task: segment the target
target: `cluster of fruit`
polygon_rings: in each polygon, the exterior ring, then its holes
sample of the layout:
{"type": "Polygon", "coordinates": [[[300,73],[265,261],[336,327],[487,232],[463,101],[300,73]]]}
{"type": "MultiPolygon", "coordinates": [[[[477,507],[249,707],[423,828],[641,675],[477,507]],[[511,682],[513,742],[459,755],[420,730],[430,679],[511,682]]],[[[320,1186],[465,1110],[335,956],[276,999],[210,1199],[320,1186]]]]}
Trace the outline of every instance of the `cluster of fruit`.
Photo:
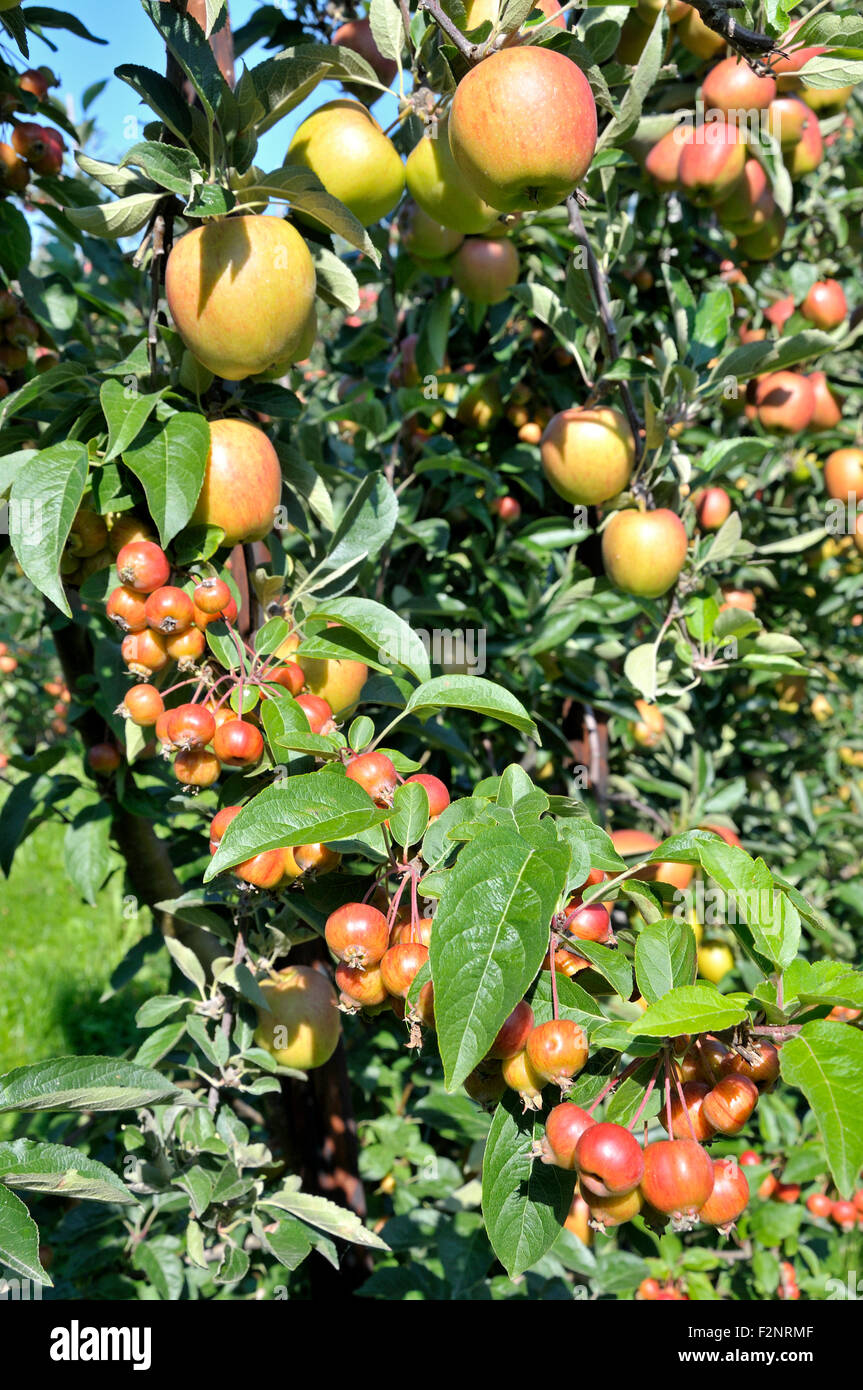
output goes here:
{"type": "Polygon", "coordinates": [[[36,321],[26,313],[26,307],[21,298],[8,289],[0,289],[0,400],[6,397],[12,388],[8,379],[23,371],[29,364],[31,351],[35,353],[36,372],[44,372],[58,360],[56,354],[49,347],[39,344],[44,335],[36,321]]]}
{"type": "Polygon", "coordinates": [[[55,176],[61,172],[65,148],[64,140],[56,129],[28,120],[16,119],[17,112],[29,114],[34,105],[45,101],[51,87],[56,85],[56,79],[48,68],[27,70],[18,77],[14,87],[0,90],[0,124],[12,123],[10,142],[0,141],[0,198],[13,194],[21,195],[26,192],[32,176],[55,176]]]}

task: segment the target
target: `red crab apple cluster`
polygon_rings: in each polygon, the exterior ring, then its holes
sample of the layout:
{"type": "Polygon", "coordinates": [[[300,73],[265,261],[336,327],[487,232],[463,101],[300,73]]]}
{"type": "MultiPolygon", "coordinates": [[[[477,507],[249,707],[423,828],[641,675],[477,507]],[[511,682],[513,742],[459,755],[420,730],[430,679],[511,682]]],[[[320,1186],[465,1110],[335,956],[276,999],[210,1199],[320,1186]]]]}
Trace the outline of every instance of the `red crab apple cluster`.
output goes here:
{"type": "MultiPolygon", "coordinates": [[[[277,891],[289,886],[303,875],[323,875],[337,869],[342,856],[325,845],[312,843],[293,847],[283,846],[261,852],[234,866],[231,871],[234,876],[251,887],[277,891]]],[[[222,808],[211,821],[209,836],[210,855],[215,854],[227,828],[243,808],[239,805],[230,805],[222,808]]]]}
{"type": "Polygon", "coordinates": [[[464,1084],[469,1095],[484,1103],[499,1099],[506,1087],[517,1092],[525,1110],[538,1109],[542,1106],[542,1092],[551,1083],[565,1091],[587,1062],[589,1051],[587,1036],[579,1025],[566,1018],[556,1018],[537,1024],[530,1004],[522,999],[503,1023],[485,1057],[464,1084]]]}
{"type": "MultiPolygon", "coordinates": [[[[51,341],[29,313],[23,299],[8,289],[0,288],[0,401],[25,380],[23,376],[34,358],[37,372],[45,370],[57,361],[57,355],[45,345],[51,341]]],[[[2,184],[3,156],[0,146],[0,184],[2,184]]]]}

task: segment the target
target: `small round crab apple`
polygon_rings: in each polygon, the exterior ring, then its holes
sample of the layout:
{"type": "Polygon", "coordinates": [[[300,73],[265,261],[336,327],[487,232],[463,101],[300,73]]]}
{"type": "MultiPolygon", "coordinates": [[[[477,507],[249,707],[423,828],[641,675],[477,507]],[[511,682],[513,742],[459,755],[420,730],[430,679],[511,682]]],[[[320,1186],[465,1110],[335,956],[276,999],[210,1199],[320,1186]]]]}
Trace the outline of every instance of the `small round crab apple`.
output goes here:
{"type": "Polygon", "coordinates": [[[260,731],[248,721],[236,718],[221,725],[215,732],[213,739],[213,748],[220,761],[229,766],[236,767],[253,766],[260,760],[264,751],[264,742],[260,731]]]}
{"type": "Polygon", "coordinates": [[[155,542],[145,541],[136,541],[123,546],[118,553],[116,562],[118,575],[122,584],[127,585],[138,593],[149,594],[168,583],[170,576],[170,565],[164,552],[155,542]]]}
{"type": "Polygon", "coordinates": [[[209,851],[212,857],[215,853],[228,826],[242,810],[242,805],[229,805],[221,809],[211,821],[209,833],[209,851]]]}
{"type": "Polygon", "coordinates": [[[266,889],[274,889],[283,881],[285,870],[284,852],[281,848],[272,850],[264,851],[233,867],[231,871],[235,877],[255,887],[266,889]]]}
{"type": "Polygon", "coordinates": [[[692,1139],[676,1140],[668,1139],[649,1144],[644,1151],[644,1172],[640,1184],[643,1197],[655,1210],[671,1218],[675,1228],[682,1229],[690,1227],[713,1190],[714,1180],[713,1162],[703,1147],[692,1139]]]}
{"type": "Polygon", "coordinates": [[[214,576],[207,576],[198,583],[193,591],[192,598],[193,605],[209,616],[221,616],[229,606],[232,600],[230,588],[224,580],[214,576]]]}
{"type": "Polygon", "coordinates": [[[202,746],[179,751],[174,761],[173,770],[176,777],[183,785],[197,789],[212,786],[218,779],[221,772],[221,764],[215,754],[202,746]]]}
{"type": "Polygon", "coordinates": [[[833,1203],[831,1211],[831,1218],[840,1228],[844,1233],[853,1229],[857,1223],[858,1214],[853,1202],[840,1200],[833,1203]]]}
{"type": "Polygon", "coordinates": [[[223,610],[213,613],[207,613],[193,602],[193,620],[196,627],[203,631],[212,623],[220,621],[235,622],[238,616],[238,609],[234,597],[230,594],[229,601],[223,610]]]}
{"type": "Polygon", "coordinates": [[[341,994],[341,1004],[346,1012],[355,1012],[359,1009],[378,1006],[384,1003],[388,997],[388,992],[384,984],[380,968],[376,966],[365,968],[355,967],[340,961],[335,970],[335,983],[341,994]]]}
{"type": "Polygon", "coordinates": [[[542,1103],[541,1094],[546,1081],[533,1070],[525,1050],[522,1051],[504,1060],[501,1067],[503,1079],[507,1087],[517,1092],[521,1098],[523,1110],[541,1109],[542,1103]]]}
{"type": "Polygon", "coordinates": [[[486,1107],[494,1107],[505,1093],[507,1086],[503,1076],[500,1061],[485,1059],[465,1078],[464,1089],[473,1100],[486,1107]]]}
{"type": "Polygon", "coordinates": [[[582,1135],[597,1123],[589,1113],[572,1102],[563,1102],[551,1110],[546,1121],[545,1134],[540,1146],[542,1161],[569,1171],[576,1170],[575,1150],[582,1135]]]}
{"type": "Polygon", "coordinates": [[[529,1060],[534,1070],[548,1081],[566,1090],[573,1077],[585,1066],[589,1053],[588,1041],[584,1030],[572,1020],[563,1018],[551,1020],[536,1026],[527,1038],[526,1049],[529,1060]]]}
{"type": "Polygon", "coordinates": [[[759,1094],[757,1086],[746,1076],[731,1074],[724,1077],[711,1089],[703,1100],[702,1109],[703,1116],[713,1129],[725,1135],[735,1135],[741,1132],[757,1105],[759,1094]]]}
{"type": "Polygon", "coordinates": [[[604,1197],[594,1193],[585,1194],[590,1211],[590,1224],[593,1229],[603,1232],[631,1221],[642,1210],[643,1198],[637,1187],[623,1194],[614,1194],[604,1197]]]}
{"type": "Polygon", "coordinates": [[[170,659],[179,663],[182,669],[192,666],[203,655],[206,645],[206,640],[203,632],[196,627],[190,627],[182,631],[171,633],[165,637],[165,649],[170,659]]]}
{"type": "Polygon", "coordinates": [[[192,625],[194,609],[190,596],[183,590],[175,586],[165,585],[153,591],[146,599],[145,608],[148,626],[168,636],[184,631],[192,625]]]}
{"type": "Polygon", "coordinates": [[[529,1003],[523,999],[515,1007],[502,1024],[487,1054],[490,1059],[504,1060],[515,1055],[523,1050],[535,1024],[533,1011],[529,1003]]]}
{"type": "Polygon", "coordinates": [[[140,727],[149,727],[155,725],[159,717],[164,711],[164,704],[160,692],[152,685],[144,683],[134,686],[127,692],[119,709],[122,714],[140,727]]]}
{"type": "Polygon", "coordinates": [[[406,999],[414,979],[428,959],[429,953],[428,948],[417,942],[402,942],[387,949],[381,960],[380,968],[388,993],[400,999],[406,999]]]}
{"type": "Polygon", "coordinates": [[[399,917],[391,928],[390,939],[390,946],[408,942],[418,942],[426,947],[430,947],[433,918],[420,918],[413,922],[410,917],[404,919],[399,917]]]}
{"type": "MultiPolygon", "coordinates": [[[[565,945],[559,944],[554,953],[554,972],[564,974],[568,978],[572,978],[582,971],[590,967],[590,962],[585,958],[576,954],[565,945]]],[[[541,969],[546,970],[551,970],[550,949],[544,958],[541,969]]]]}
{"type": "Polygon", "coordinates": [[[582,1189],[587,1198],[590,1193],[602,1197],[627,1194],[639,1185],[644,1171],[644,1153],[632,1133],[619,1124],[602,1122],[587,1128],[576,1145],[575,1160],[582,1189]]]}
{"type": "Polygon", "coordinates": [[[326,700],[311,693],[305,693],[297,696],[296,701],[305,714],[308,721],[311,732],[317,734],[325,734],[333,732],[335,728],[331,707],[326,700]]]}
{"type": "Polygon", "coordinates": [[[188,703],[177,707],[170,712],[167,727],[168,737],[173,747],[186,751],[198,748],[203,748],[213,740],[216,729],[215,721],[212,713],[203,705],[188,703]]]}
{"type": "Polygon", "coordinates": [[[578,939],[606,944],[614,939],[609,912],[602,902],[592,902],[584,905],[580,902],[574,906],[570,905],[566,910],[564,921],[564,930],[578,939]]]}
{"type": "Polygon", "coordinates": [[[363,788],[379,807],[388,807],[392,805],[393,794],[397,785],[398,777],[394,764],[385,754],[373,751],[352,756],[346,764],[346,776],[363,788]]]}
{"type": "Polygon", "coordinates": [[[406,784],[417,783],[423,786],[427,793],[429,801],[429,819],[431,823],[450,805],[450,794],[444,783],[432,774],[416,773],[406,779],[406,784]]]}
{"type": "Polygon", "coordinates": [[[808,1197],[806,1203],[807,1210],[813,1217],[825,1219],[831,1216],[834,1203],[824,1192],[815,1192],[808,1197]]]}
{"type": "Polygon", "coordinates": [[[104,742],[92,745],[87,753],[87,763],[91,771],[98,776],[109,776],[118,769],[122,761],[121,755],[118,749],[114,744],[104,742]]]}
{"type": "Polygon", "coordinates": [[[708,1225],[716,1227],[724,1234],[728,1234],[748,1204],[750,1194],[745,1172],[733,1158],[720,1158],[713,1161],[714,1182],[712,1192],[699,1211],[699,1220],[708,1225]]]}
{"type": "Polygon", "coordinates": [[[123,640],[121,647],[122,658],[132,673],[146,677],[165,668],[171,659],[167,651],[164,637],[148,628],[138,633],[129,633],[123,640]]]}
{"type": "Polygon", "coordinates": [[[353,968],[361,970],[377,966],[389,950],[389,930],[386,917],[374,907],[361,903],[348,903],[334,911],[328,918],[325,925],[325,938],[328,946],[338,960],[353,968]]]}
{"type": "Polygon", "coordinates": [[[297,696],[302,690],[305,683],[305,674],[297,662],[288,662],[267,672],[262,679],[264,685],[277,685],[288,690],[291,695],[297,696]]]}
{"type": "MultiPolygon", "coordinates": [[[[673,1088],[671,1094],[671,1137],[675,1139],[693,1139],[704,1141],[715,1135],[715,1127],[709,1123],[704,1113],[704,1103],[711,1090],[708,1084],[699,1080],[692,1080],[684,1083],[681,1088],[682,1096],[673,1088]]],[[[667,1109],[663,1104],[658,1118],[665,1129],[669,1129],[667,1109]]]]}
{"type": "Polygon", "coordinates": [[[313,843],[294,847],[293,856],[296,864],[302,873],[309,875],[322,876],[334,871],[339,865],[341,861],[341,853],[330,849],[328,845],[319,843],[313,843]]]}
{"type": "Polygon", "coordinates": [[[106,606],[106,615],[123,634],[142,633],[147,628],[146,597],[127,585],[119,585],[110,593],[106,606]]]}
{"type": "Polygon", "coordinates": [[[745,1056],[731,1050],[722,1060],[721,1067],[723,1072],[729,1075],[733,1074],[749,1078],[761,1088],[769,1089],[778,1079],[780,1074],[780,1059],[778,1049],[767,1040],[759,1040],[751,1045],[747,1050],[751,1056],[745,1056]]]}

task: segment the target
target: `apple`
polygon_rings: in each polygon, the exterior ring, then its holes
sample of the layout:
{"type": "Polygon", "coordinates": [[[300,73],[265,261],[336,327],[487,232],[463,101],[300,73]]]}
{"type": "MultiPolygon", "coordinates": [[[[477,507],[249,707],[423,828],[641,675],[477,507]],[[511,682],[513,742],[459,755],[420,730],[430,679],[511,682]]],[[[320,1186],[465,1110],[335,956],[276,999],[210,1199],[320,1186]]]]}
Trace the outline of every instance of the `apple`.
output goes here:
{"type": "Polygon", "coordinates": [[[597,505],[618,495],[629,483],[635,460],[635,443],[627,418],[614,408],[601,406],[592,408],[575,407],[556,413],[548,423],[541,439],[541,461],[546,480],[559,496],[573,505],[597,505]]]}
{"type": "Polygon", "coordinates": [[[854,498],[858,504],[863,500],[863,449],[855,447],[845,447],[832,452],[827,458],[824,468],[824,479],[829,497],[849,505],[854,498]]]}
{"type": "MultiPolygon", "coordinates": [[[[466,27],[468,31],[478,28],[487,21],[495,25],[500,17],[502,7],[501,0],[468,0],[465,6],[466,16],[466,27]]],[[[539,11],[547,19],[552,21],[549,28],[566,29],[566,15],[561,12],[561,7],[556,0],[535,0],[534,10],[539,11]]],[[[509,37],[508,42],[516,41],[516,34],[509,37]]],[[[546,28],[543,33],[548,33],[546,28]]]]}
{"type": "Polygon", "coordinates": [[[778,97],[771,102],[767,111],[767,123],[770,134],[778,140],[783,150],[796,145],[800,140],[806,127],[812,123],[812,115],[807,105],[796,96],[788,95],[778,97]]]}
{"type": "Polygon", "coordinates": [[[681,191],[695,204],[701,206],[716,206],[732,191],[743,172],[746,160],[746,145],[739,129],[722,121],[712,121],[699,126],[683,147],[678,172],[681,191]]]}
{"type": "Polygon", "coordinates": [[[330,704],[334,719],[344,719],[353,714],[368,676],[368,668],[365,663],[346,658],[313,658],[302,655],[294,656],[302,638],[297,634],[292,634],[277,649],[276,656],[285,661],[296,660],[305,674],[307,691],[330,704]]]}
{"type": "Polygon", "coordinates": [[[686,12],[676,23],[675,31],[684,47],[695,56],[705,60],[716,57],[726,49],[725,40],[706,25],[697,11],[692,6],[686,5],[686,12]]]}
{"type": "Polygon", "coordinates": [[[417,203],[411,199],[407,203],[400,218],[401,244],[409,255],[417,259],[437,260],[447,257],[461,245],[464,236],[461,232],[447,227],[433,218],[417,203]]]}
{"type": "Polygon", "coordinates": [[[466,239],[453,257],[450,266],[452,278],[465,297],[473,302],[489,304],[497,304],[508,298],[510,289],[518,282],[520,267],[518,253],[510,240],[473,237],[466,239]]]}
{"type": "Polygon", "coordinates": [[[758,381],[755,393],[757,416],[762,426],[768,431],[782,433],[799,433],[808,427],[815,410],[815,392],[810,379],[797,372],[783,370],[766,375],[758,381]]]}
{"type": "Polygon", "coordinates": [[[615,53],[615,58],[619,63],[630,66],[636,66],[640,60],[652,32],[656,17],[646,20],[635,10],[630,10],[622,26],[618,43],[615,53]]]}
{"type": "Polygon", "coordinates": [[[405,170],[398,152],[379,124],[361,102],[343,98],[325,104],[303,121],[293,137],[288,148],[285,164],[306,166],[317,175],[327,192],[345,204],[363,226],[370,226],[387,216],[398,204],[405,186],[405,170]]]}
{"type": "Polygon", "coordinates": [[[249,541],[263,539],[273,527],[274,513],[281,501],[282,479],[279,459],[268,437],[258,428],[245,421],[236,419],[219,419],[210,422],[211,443],[202,488],[189,524],[219,526],[225,531],[223,545],[232,546],[249,541]]]}
{"type": "MultiPolygon", "coordinates": [[[[687,864],[670,861],[657,861],[641,871],[636,877],[643,881],[654,881],[666,883],[684,892],[691,882],[694,875],[694,866],[687,864]]],[[[639,830],[623,829],[611,832],[612,844],[617,853],[624,858],[646,858],[658,848],[659,842],[653,835],[639,830]]]]}
{"type": "Polygon", "coordinates": [[[628,509],[614,513],[604,531],[602,538],[602,555],[605,571],[611,581],[622,591],[638,597],[657,598],[666,593],[676,582],[685,562],[688,542],[684,524],[674,512],[664,508],[651,511],[628,509]]]}
{"type": "MultiPolygon", "coordinates": [[[[368,18],[348,20],[334,31],[332,38],[333,44],[351,49],[364,59],[374,71],[382,85],[388,88],[397,74],[398,68],[396,62],[382,55],[374,38],[368,18]]],[[[354,83],[343,82],[346,88],[361,96],[365,94],[367,100],[376,100],[379,94],[370,87],[358,81],[354,83]]]]}
{"type": "Polygon", "coordinates": [[[702,530],[713,531],[720,529],[730,514],[732,507],[731,499],[727,492],[721,487],[708,487],[695,496],[696,513],[699,525],[702,530]]]}
{"type": "Polygon", "coordinates": [[[629,722],[634,740],[639,746],[650,748],[657,746],[661,741],[665,727],[663,714],[657,705],[649,703],[642,699],[637,699],[634,704],[639,716],[638,720],[629,722]]]}
{"type": "Polygon", "coordinates": [[[830,89],[806,87],[801,90],[801,98],[812,111],[828,115],[837,113],[845,107],[854,91],[854,87],[850,85],[838,88],[830,89]]]}
{"type": "Polygon", "coordinates": [[[522,511],[521,506],[517,499],[509,495],[505,495],[491,500],[489,507],[490,512],[497,517],[504,525],[519,520],[522,511]]]}
{"type": "Polygon", "coordinates": [[[314,306],[316,279],[313,261],[304,240],[290,224],[278,217],[249,215],[209,221],[182,237],[173,247],[166,266],[165,287],[168,306],[184,343],[213,374],[228,380],[240,380],[282,363],[291,363],[308,354],[308,325],[314,306]]]}
{"type": "Polygon", "coordinates": [[[768,223],[777,208],[769,180],[761,163],[757,159],[747,158],[742,175],[718,208],[718,217],[721,224],[741,236],[750,235],[768,223]]]}
{"type": "Polygon", "coordinates": [[[824,143],[817,120],[813,116],[812,120],[807,123],[798,142],[790,148],[783,150],[783,159],[793,180],[799,178],[814,171],[821,163],[824,151],[824,143]]]}
{"type": "Polygon", "coordinates": [[[846,318],[848,311],[847,300],[842,286],[833,278],[814,283],[801,305],[802,315],[820,329],[828,331],[840,325],[846,318]]]}
{"type": "Polygon", "coordinates": [[[776,82],[772,76],[760,77],[745,61],[733,56],[724,59],[711,69],[704,81],[702,89],[702,99],[706,110],[717,109],[727,116],[731,111],[744,112],[766,109],[776,94],[776,82]]]}
{"type": "Polygon", "coordinates": [[[13,148],[29,165],[34,172],[40,175],[55,175],[61,171],[65,146],[62,136],[55,129],[30,122],[21,122],[14,127],[11,138],[13,148]]]}
{"type": "Polygon", "coordinates": [[[499,384],[495,375],[483,379],[468,389],[459,401],[456,418],[462,425],[485,432],[502,414],[502,403],[499,384]]]}
{"type": "Polygon", "coordinates": [[[595,149],[597,130],[596,108],[590,85],[580,68],[562,53],[534,45],[498,51],[471,69],[459,83],[450,109],[449,136],[454,160],[478,195],[501,212],[534,211],[552,207],[571,194],[588,169],[595,149]]]}
{"type": "Polygon", "coordinates": [[[49,92],[50,86],[56,84],[48,79],[54,77],[47,69],[29,69],[22,73],[18,80],[18,86],[21,91],[26,92],[35,97],[40,102],[44,101],[49,92]]]}
{"type": "MultiPolygon", "coordinates": [[[[771,60],[772,70],[777,80],[777,87],[780,92],[799,90],[803,84],[798,75],[803,67],[813,58],[827,52],[826,45],[801,47],[786,55],[771,60]]],[[[792,26],[795,31],[800,27],[801,19],[792,26]]]]}
{"type": "Polygon", "coordinates": [[[286,966],[275,977],[260,980],[260,989],[267,1003],[267,1009],[256,1006],[258,1021],[255,1042],[272,1054],[279,1065],[307,1071],[323,1065],[335,1052],[341,1033],[341,1017],[336,994],[326,975],[310,966],[286,966]]]}
{"type": "Polygon", "coordinates": [[[775,301],[764,310],[764,318],[781,332],[784,325],[793,314],[795,309],[794,297],[789,295],[775,301]]]}
{"type": "Polygon", "coordinates": [[[429,217],[446,228],[464,235],[485,233],[499,217],[498,211],[483,200],[470,184],[455,161],[450,144],[447,118],[441,117],[412,150],[406,162],[405,173],[408,193],[429,217]]]}
{"type": "Polygon", "coordinates": [[[10,145],[4,142],[0,142],[0,194],[5,192],[22,193],[26,191],[30,177],[30,170],[26,162],[20,158],[15,149],[10,145]]]}
{"type": "Polygon", "coordinates": [[[739,249],[748,260],[759,262],[771,260],[782,246],[786,227],[786,219],[778,206],[771,217],[756,231],[748,235],[739,235],[738,240],[739,249]]]}
{"type": "Polygon", "coordinates": [[[817,431],[835,428],[840,423],[842,416],[842,398],[832,391],[824,372],[812,372],[809,376],[815,395],[815,409],[808,429],[817,431]]]}
{"type": "Polygon", "coordinates": [[[672,191],[678,187],[679,166],[685,142],[694,135],[692,127],[675,127],[660,138],[648,153],[645,162],[645,170],[661,191],[672,191]]]}
{"type": "Polygon", "coordinates": [[[735,608],[754,613],[756,605],[754,595],[748,591],[726,590],[723,594],[723,602],[720,606],[720,612],[735,608]]]}

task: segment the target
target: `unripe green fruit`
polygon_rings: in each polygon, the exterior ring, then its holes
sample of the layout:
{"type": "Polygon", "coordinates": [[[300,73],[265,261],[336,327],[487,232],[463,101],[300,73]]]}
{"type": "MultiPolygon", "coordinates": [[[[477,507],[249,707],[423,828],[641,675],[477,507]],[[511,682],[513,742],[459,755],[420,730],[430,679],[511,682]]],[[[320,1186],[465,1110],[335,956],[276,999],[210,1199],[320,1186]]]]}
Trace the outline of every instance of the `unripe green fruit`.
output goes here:
{"type": "Polygon", "coordinates": [[[370,226],[389,214],[397,205],[404,189],[405,171],[398,153],[375,119],[360,102],[340,98],[323,106],[302,123],[291,141],[285,163],[306,166],[317,175],[327,192],[345,204],[363,226],[370,226]]]}
{"type": "Polygon", "coordinates": [[[258,1008],[258,1025],[254,1041],[272,1054],[280,1066],[310,1070],[325,1064],[336,1050],[341,1032],[340,1012],[335,991],[326,976],[309,966],[288,966],[279,972],[278,980],[265,979],[259,982],[268,1005],[267,1011],[258,1008]]]}
{"type": "Polygon", "coordinates": [[[602,534],[602,553],[605,572],[614,584],[624,592],[640,597],[657,598],[666,593],[676,582],[685,561],[688,541],[685,529],[679,517],[668,509],[643,512],[632,509],[615,513],[602,534]]]}

